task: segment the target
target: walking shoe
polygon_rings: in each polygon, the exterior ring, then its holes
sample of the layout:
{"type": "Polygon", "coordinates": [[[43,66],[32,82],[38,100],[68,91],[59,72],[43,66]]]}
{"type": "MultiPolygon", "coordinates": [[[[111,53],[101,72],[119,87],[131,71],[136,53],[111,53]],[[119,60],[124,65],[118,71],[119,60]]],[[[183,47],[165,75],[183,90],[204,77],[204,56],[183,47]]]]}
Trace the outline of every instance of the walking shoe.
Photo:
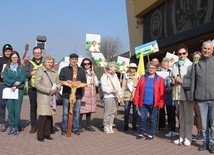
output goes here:
{"type": "Polygon", "coordinates": [[[84,130],[81,126],[79,128],[79,132],[84,132],[84,130]]]}
{"type": "Polygon", "coordinates": [[[129,125],[125,125],[123,129],[123,131],[127,131],[129,127],[127,126],[129,125]]]}
{"type": "Polygon", "coordinates": [[[141,134],[137,134],[136,140],[137,139],[141,139],[145,137],[141,134]]]}
{"type": "Polygon", "coordinates": [[[37,137],[37,140],[40,142],[44,142],[44,138],[43,137],[39,138],[41,137],[37,137]]]}
{"type": "Polygon", "coordinates": [[[110,133],[115,133],[113,129],[113,126],[109,126],[110,133]]]}
{"type": "Polygon", "coordinates": [[[19,132],[17,128],[15,128],[13,132],[13,135],[19,135],[19,132]]]}
{"type": "Polygon", "coordinates": [[[208,150],[209,150],[210,153],[214,154],[214,145],[211,145],[208,150]]]}
{"type": "Polygon", "coordinates": [[[43,137],[48,140],[52,140],[55,139],[50,136],[45,136],[43,137]]]}
{"type": "Polygon", "coordinates": [[[31,129],[29,133],[32,134],[33,134],[38,130],[34,127],[31,127],[31,129]]]}
{"type": "Polygon", "coordinates": [[[198,140],[202,140],[202,134],[199,132],[196,136],[197,141],[198,140]]]}
{"type": "Polygon", "coordinates": [[[176,133],[172,131],[168,131],[170,132],[164,135],[167,137],[171,137],[172,135],[172,137],[176,136],[176,133]]]}
{"type": "Polygon", "coordinates": [[[95,132],[95,129],[91,127],[93,126],[89,125],[86,125],[84,128],[85,130],[95,132]]]}
{"type": "Polygon", "coordinates": [[[189,140],[186,138],[185,137],[184,145],[186,146],[190,146],[191,144],[191,140],[189,140]]]}
{"type": "Polygon", "coordinates": [[[0,130],[1,132],[5,132],[6,130],[6,125],[5,124],[1,124],[0,126],[0,130]]]}
{"type": "Polygon", "coordinates": [[[77,131],[73,131],[74,134],[79,135],[80,135],[80,133],[77,129],[77,131]]]}
{"type": "Polygon", "coordinates": [[[8,135],[13,135],[14,133],[15,128],[14,130],[14,128],[10,128],[10,132],[9,130],[8,135]]]}
{"type": "Polygon", "coordinates": [[[133,132],[134,131],[137,131],[138,130],[137,127],[132,127],[133,132]]]}
{"type": "Polygon", "coordinates": [[[174,144],[179,145],[177,144],[181,144],[184,140],[184,139],[180,137],[180,138],[174,141],[174,144]]]}
{"type": "Polygon", "coordinates": [[[109,126],[104,126],[104,133],[108,133],[107,134],[111,133],[110,128],[109,130],[109,126]]]}
{"type": "Polygon", "coordinates": [[[152,140],[154,137],[152,135],[148,135],[146,139],[148,140],[152,140]]]}
{"type": "Polygon", "coordinates": [[[61,131],[61,135],[64,135],[62,136],[66,135],[66,131],[61,131]]]}
{"type": "Polygon", "coordinates": [[[209,148],[207,143],[206,142],[202,142],[204,143],[198,147],[199,152],[200,151],[204,151],[208,149],[209,148]]]}

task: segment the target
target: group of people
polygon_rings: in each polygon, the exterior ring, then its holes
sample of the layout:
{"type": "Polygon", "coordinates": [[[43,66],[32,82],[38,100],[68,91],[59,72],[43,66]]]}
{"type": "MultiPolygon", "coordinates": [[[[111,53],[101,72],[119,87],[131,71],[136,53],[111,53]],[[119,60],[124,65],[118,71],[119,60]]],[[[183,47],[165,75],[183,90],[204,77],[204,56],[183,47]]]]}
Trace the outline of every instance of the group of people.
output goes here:
{"type": "MultiPolygon", "coordinates": [[[[203,144],[198,149],[199,151],[208,150],[214,154],[214,101],[214,93],[212,85],[214,74],[213,42],[209,40],[203,43],[201,52],[197,51],[193,54],[193,63],[188,58],[188,48],[184,45],[179,46],[177,52],[179,60],[172,65],[170,59],[164,58],[161,63],[155,58],[147,64],[145,75],[140,76],[136,74],[137,66],[135,63],[130,63],[127,72],[123,73],[123,77],[122,81],[118,79],[115,62],[108,62],[100,79],[101,88],[103,92],[104,98],[103,131],[108,134],[115,133],[113,128],[114,124],[114,120],[117,113],[118,103],[124,106],[124,126],[123,131],[129,130],[129,123],[130,111],[132,107],[132,130],[138,132],[137,139],[145,138],[148,115],[150,118],[150,126],[149,131],[146,137],[153,140],[156,130],[160,130],[165,127],[165,109],[166,109],[168,125],[168,132],[165,136],[169,137],[176,136],[176,110],[179,119],[179,123],[178,139],[173,142],[176,144],[183,144],[187,146],[191,145],[192,139],[192,132],[194,121],[194,117],[193,113],[195,113],[198,136],[202,137],[203,144]],[[161,76],[160,72],[164,72],[165,77],[161,76]],[[136,126],[139,118],[139,128],[136,126]]],[[[45,139],[52,140],[51,133],[54,132],[53,127],[53,116],[56,112],[56,95],[60,90],[62,85],[63,109],[61,131],[62,136],[67,134],[71,92],[75,93],[75,103],[73,109],[73,125],[72,132],[78,136],[85,130],[95,132],[91,124],[91,119],[92,113],[96,112],[96,88],[100,83],[93,69],[92,61],[88,58],[84,58],[80,66],[77,65],[78,61],[78,55],[74,53],[70,55],[70,61],[69,65],[61,69],[59,76],[54,68],[55,59],[51,56],[42,57],[42,50],[38,47],[33,48],[33,59],[24,64],[21,64],[21,59],[18,52],[14,51],[10,43],[3,46],[3,56],[0,62],[1,76],[0,93],[5,88],[10,88],[13,92],[18,90],[18,99],[1,99],[0,104],[0,128],[2,132],[6,131],[5,110],[5,104],[8,111],[9,135],[18,135],[22,128],[20,125],[20,115],[25,83],[28,78],[28,91],[30,103],[30,113],[31,127],[30,134],[37,132],[37,140],[43,142],[45,139]],[[77,85],[83,83],[88,86],[75,89],[71,87],[63,85],[62,81],[77,85]],[[82,119],[85,113],[86,118],[86,122],[83,126],[82,119]]]]}

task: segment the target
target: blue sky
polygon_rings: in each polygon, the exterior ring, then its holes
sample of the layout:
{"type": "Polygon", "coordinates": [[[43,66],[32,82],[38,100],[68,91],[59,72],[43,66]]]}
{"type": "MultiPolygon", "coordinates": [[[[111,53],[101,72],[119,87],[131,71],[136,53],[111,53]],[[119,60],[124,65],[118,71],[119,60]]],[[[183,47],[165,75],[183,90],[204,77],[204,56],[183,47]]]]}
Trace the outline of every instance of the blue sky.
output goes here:
{"type": "Polygon", "coordinates": [[[101,41],[103,36],[118,37],[122,40],[124,47],[124,52],[129,51],[129,42],[125,0],[53,0],[0,0],[0,17],[1,21],[0,32],[0,49],[6,43],[10,43],[16,51],[17,50],[23,56],[24,46],[27,42],[30,46],[29,55],[32,56],[32,49],[36,44],[36,35],[45,35],[47,39],[46,53],[54,55],[58,61],[63,57],[75,51],[80,55],[85,55],[85,37],[86,33],[95,34],[101,34],[101,41]]]}

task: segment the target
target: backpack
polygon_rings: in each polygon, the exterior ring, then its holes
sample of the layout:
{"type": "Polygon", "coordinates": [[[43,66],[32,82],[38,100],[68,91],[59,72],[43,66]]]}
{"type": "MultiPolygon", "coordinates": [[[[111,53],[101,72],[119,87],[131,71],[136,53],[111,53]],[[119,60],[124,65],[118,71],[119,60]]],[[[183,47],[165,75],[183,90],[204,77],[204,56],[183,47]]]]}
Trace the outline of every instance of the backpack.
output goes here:
{"type": "MultiPolygon", "coordinates": [[[[42,63],[38,65],[34,62],[31,60],[28,61],[33,65],[33,70],[36,70],[43,65],[42,63]]],[[[35,87],[36,85],[35,80],[35,76],[34,74],[31,78],[30,82],[32,87],[35,87]]]]}

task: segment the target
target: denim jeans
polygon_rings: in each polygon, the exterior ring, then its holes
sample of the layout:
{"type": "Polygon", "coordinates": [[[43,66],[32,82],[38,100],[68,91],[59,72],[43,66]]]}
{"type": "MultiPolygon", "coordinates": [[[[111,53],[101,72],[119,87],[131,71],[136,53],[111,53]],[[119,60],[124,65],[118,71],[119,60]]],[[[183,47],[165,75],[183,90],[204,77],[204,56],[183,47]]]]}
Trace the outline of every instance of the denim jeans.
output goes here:
{"type": "Polygon", "coordinates": [[[201,102],[197,102],[197,103],[199,107],[201,121],[202,135],[202,141],[208,143],[206,144],[210,143],[210,145],[213,145],[214,143],[214,101],[199,101],[201,102]]]}
{"type": "MultiPolygon", "coordinates": [[[[74,132],[78,131],[79,127],[80,111],[81,103],[81,99],[77,99],[75,105],[74,104],[73,119],[73,132],[74,132]]],[[[69,99],[65,98],[63,98],[63,108],[62,123],[62,131],[66,131],[68,126],[68,122],[69,106],[69,99]]]]}
{"type": "Polygon", "coordinates": [[[139,134],[140,134],[144,135],[146,130],[146,125],[148,114],[149,111],[150,119],[150,124],[151,122],[150,126],[151,126],[150,128],[149,135],[154,136],[156,127],[157,125],[157,121],[158,107],[154,108],[153,105],[149,105],[143,104],[143,106],[138,110],[140,110],[139,125],[139,134]]]}
{"type": "Polygon", "coordinates": [[[137,114],[136,105],[134,105],[132,101],[124,101],[125,106],[124,107],[124,122],[125,126],[128,126],[129,122],[129,118],[131,106],[132,104],[132,110],[133,114],[132,121],[132,127],[136,127],[137,119],[137,114]]]}

